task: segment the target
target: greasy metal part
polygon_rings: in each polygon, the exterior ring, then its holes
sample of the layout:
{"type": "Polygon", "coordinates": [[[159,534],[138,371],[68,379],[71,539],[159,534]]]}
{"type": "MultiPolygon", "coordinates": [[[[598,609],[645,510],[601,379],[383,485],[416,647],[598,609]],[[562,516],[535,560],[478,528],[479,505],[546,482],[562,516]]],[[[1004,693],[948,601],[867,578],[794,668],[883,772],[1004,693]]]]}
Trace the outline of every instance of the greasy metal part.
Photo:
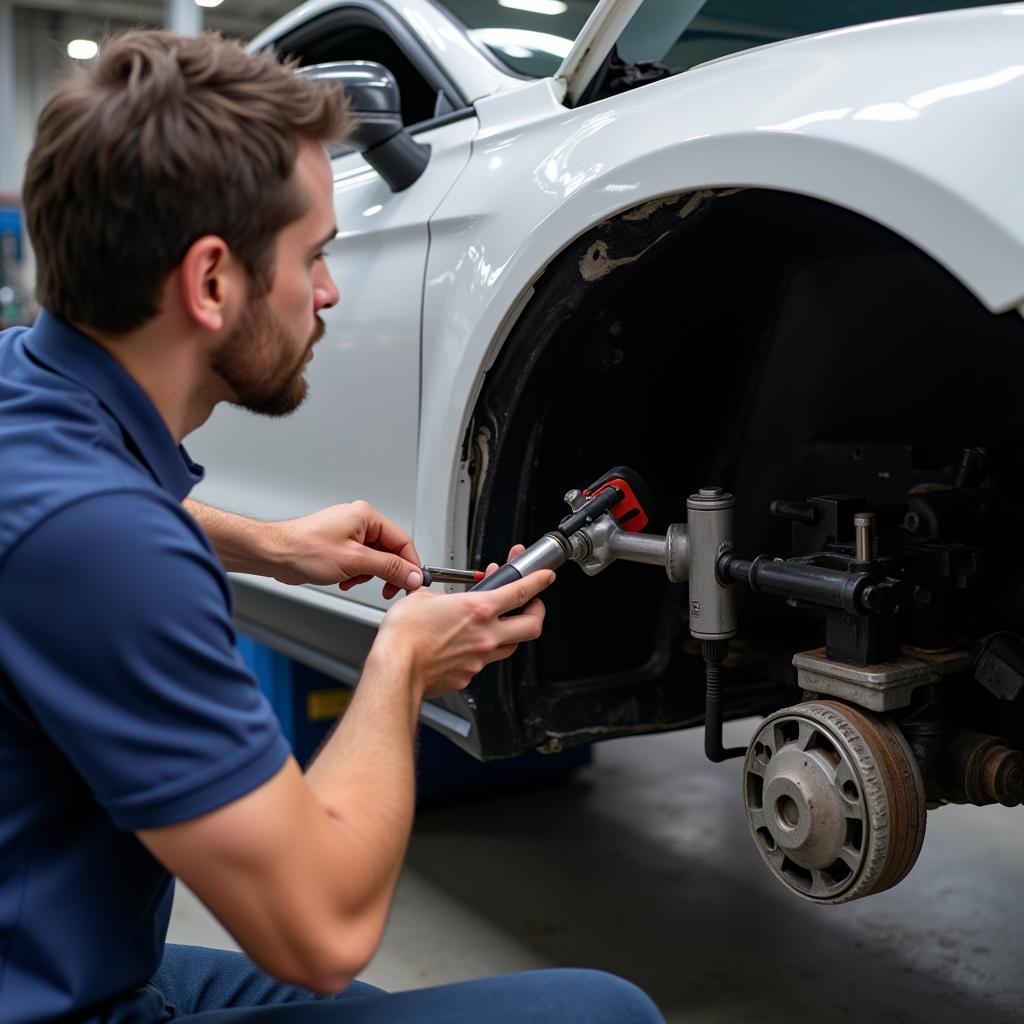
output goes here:
{"type": "Polygon", "coordinates": [[[580,506],[559,523],[557,530],[563,537],[568,538],[581,529],[592,524],[623,500],[624,494],[618,487],[609,486],[601,489],[598,493],[586,498],[583,502],[575,502],[580,506]]]}
{"type": "Polygon", "coordinates": [[[674,583],[688,582],[690,571],[690,549],[688,524],[671,524],[668,528],[666,536],[666,570],[669,580],[674,583]]]}
{"type": "Polygon", "coordinates": [[[608,542],[609,553],[615,558],[646,564],[665,566],[667,559],[667,542],[665,536],[640,533],[632,533],[618,529],[609,535],[608,542]]]}
{"type": "Polygon", "coordinates": [[[770,503],[769,511],[773,516],[808,525],[814,525],[818,520],[818,510],[810,503],[789,501],[782,499],[776,499],[770,503]]]}
{"type": "Polygon", "coordinates": [[[731,638],[737,634],[736,592],[730,583],[722,581],[717,571],[720,556],[732,550],[735,506],[735,497],[716,487],[702,489],[687,499],[690,560],[689,582],[690,620],[690,633],[697,640],[718,640],[731,638]]]}
{"type": "Polygon", "coordinates": [[[855,545],[855,557],[858,562],[869,562],[873,556],[874,528],[874,513],[866,512],[864,513],[857,513],[854,517],[855,545]]]}
{"type": "Polygon", "coordinates": [[[571,511],[575,513],[581,509],[586,504],[587,498],[580,489],[572,489],[565,494],[564,501],[568,504],[571,511]]]}
{"type": "Polygon", "coordinates": [[[908,744],[891,720],[831,701],[815,701],[780,710],[767,718],[750,744],[744,764],[743,782],[748,824],[762,858],[782,884],[805,899],[822,904],[838,904],[883,891],[904,878],[918,858],[925,831],[925,797],[921,774],[908,744]]]}
{"type": "Polygon", "coordinates": [[[999,700],[1010,702],[1017,700],[1024,691],[1024,643],[1019,635],[1009,632],[1000,632],[985,638],[974,659],[974,678],[999,700]]]}
{"type": "Polygon", "coordinates": [[[798,653],[792,659],[801,689],[842,699],[877,712],[883,712],[909,706],[914,690],[970,666],[971,658],[967,651],[929,652],[903,647],[898,661],[866,666],[857,666],[829,659],[824,648],[798,653]]]}
{"type": "Polygon", "coordinates": [[[959,490],[974,488],[981,486],[983,482],[988,463],[988,452],[985,448],[967,447],[962,451],[960,464],[954,486],[959,490]]]}
{"type": "Polygon", "coordinates": [[[835,569],[829,569],[795,560],[785,560],[762,555],[751,561],[727,553],[719,562],[719,571],[722,577],[731,581],[746,582],[754,592],[774,593],[828,608],[835,608],[854,614],[863,614],[869,610],[864,605],[863,596],[872,583],[871,573],[850,573],[835,569]]]}
{"type": "Polygon", "coordinates": [[[947,783],[943,795],[945,799],[957,803],[969,803],[981,806],[996,803],[1011,807],[1024,803],[1024,754],[1010,747],[1003,739],[962,729],[951,737],[947,751],[950,760],[946,775],[947,783]]]}
{"type": "Polygon", "coordinates": [[[660,566],[664,568],[670,581],[679,583],[687,581],[689,568],[689,550],[686,524],[671,524],[666,535],[635,533],[621,529],[612,515],[604,515],[591,524],[580,529],[569,538],[571,560],[576,561],[587,575],[595,576],[617,560],[622,560],[660,566]]]}

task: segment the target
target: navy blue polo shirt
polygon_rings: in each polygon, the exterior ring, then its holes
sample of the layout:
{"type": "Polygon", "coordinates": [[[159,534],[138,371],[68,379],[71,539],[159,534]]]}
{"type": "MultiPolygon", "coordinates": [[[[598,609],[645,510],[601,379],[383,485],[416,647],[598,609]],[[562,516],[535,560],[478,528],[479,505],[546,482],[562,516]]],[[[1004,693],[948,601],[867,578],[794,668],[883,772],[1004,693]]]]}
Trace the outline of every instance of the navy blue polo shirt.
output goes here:
{"type": "Polygon", "coordinates": [[[273,713],[235,650],[228,581],[205,536],[180,503],[203,472],[173,440],[157,410],[131,376],[100,346],[45,311],[34,327],[0,332],[0,1024],[34,1024],[73,1012],[75,1021],[152,1020],[161,1008],[145,984],[160,963],[170,908],[173,880],[132,833],[192,819],[237,799],[275,775],[289,754],[273,713]]]}

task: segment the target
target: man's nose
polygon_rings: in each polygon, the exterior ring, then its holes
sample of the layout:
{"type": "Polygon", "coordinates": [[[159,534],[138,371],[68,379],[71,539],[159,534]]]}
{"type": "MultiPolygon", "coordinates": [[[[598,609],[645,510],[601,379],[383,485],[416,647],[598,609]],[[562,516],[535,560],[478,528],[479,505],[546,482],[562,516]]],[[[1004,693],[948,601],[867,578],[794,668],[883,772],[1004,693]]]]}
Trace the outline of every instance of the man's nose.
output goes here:
{"type": "Polygon", "coordinates": [[[340,293],[332,275],[323,262],[321,273],[318,279],[314,284],[314,302],[316,311],[336,305],[340,297],[340,293]]]}

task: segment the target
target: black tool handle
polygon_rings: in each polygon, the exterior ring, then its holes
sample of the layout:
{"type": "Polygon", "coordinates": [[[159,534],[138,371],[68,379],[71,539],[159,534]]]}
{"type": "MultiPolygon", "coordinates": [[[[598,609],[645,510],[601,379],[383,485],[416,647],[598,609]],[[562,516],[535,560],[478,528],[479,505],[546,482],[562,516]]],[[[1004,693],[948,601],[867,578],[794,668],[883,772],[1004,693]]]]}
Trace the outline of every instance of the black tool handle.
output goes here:
{"type": "Polygon", "coordinates": [[[470,589],[470,592],[493,590],[505,585],[522,579],[522,575],[511,563],[507,563],[470,589]]]}

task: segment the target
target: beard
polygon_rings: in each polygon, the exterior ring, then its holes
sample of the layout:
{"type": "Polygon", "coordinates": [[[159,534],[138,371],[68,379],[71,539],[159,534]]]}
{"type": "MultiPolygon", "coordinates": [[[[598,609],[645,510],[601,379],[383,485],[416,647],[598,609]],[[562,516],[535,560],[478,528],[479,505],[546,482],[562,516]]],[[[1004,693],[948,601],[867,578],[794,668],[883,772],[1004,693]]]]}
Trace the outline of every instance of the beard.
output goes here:
{"type": "Polygon", "coordinates": [[[238,324],[212,357],[212,368],[230,389],[230,402],[261,415],[280,417],[295,411],[308,394],[308,385],[303,374],[309,351],[324,334],[325,324],[317,315],[315,329],[305,344],[276,317],[263,298],[249,302],[238,324]]]}

